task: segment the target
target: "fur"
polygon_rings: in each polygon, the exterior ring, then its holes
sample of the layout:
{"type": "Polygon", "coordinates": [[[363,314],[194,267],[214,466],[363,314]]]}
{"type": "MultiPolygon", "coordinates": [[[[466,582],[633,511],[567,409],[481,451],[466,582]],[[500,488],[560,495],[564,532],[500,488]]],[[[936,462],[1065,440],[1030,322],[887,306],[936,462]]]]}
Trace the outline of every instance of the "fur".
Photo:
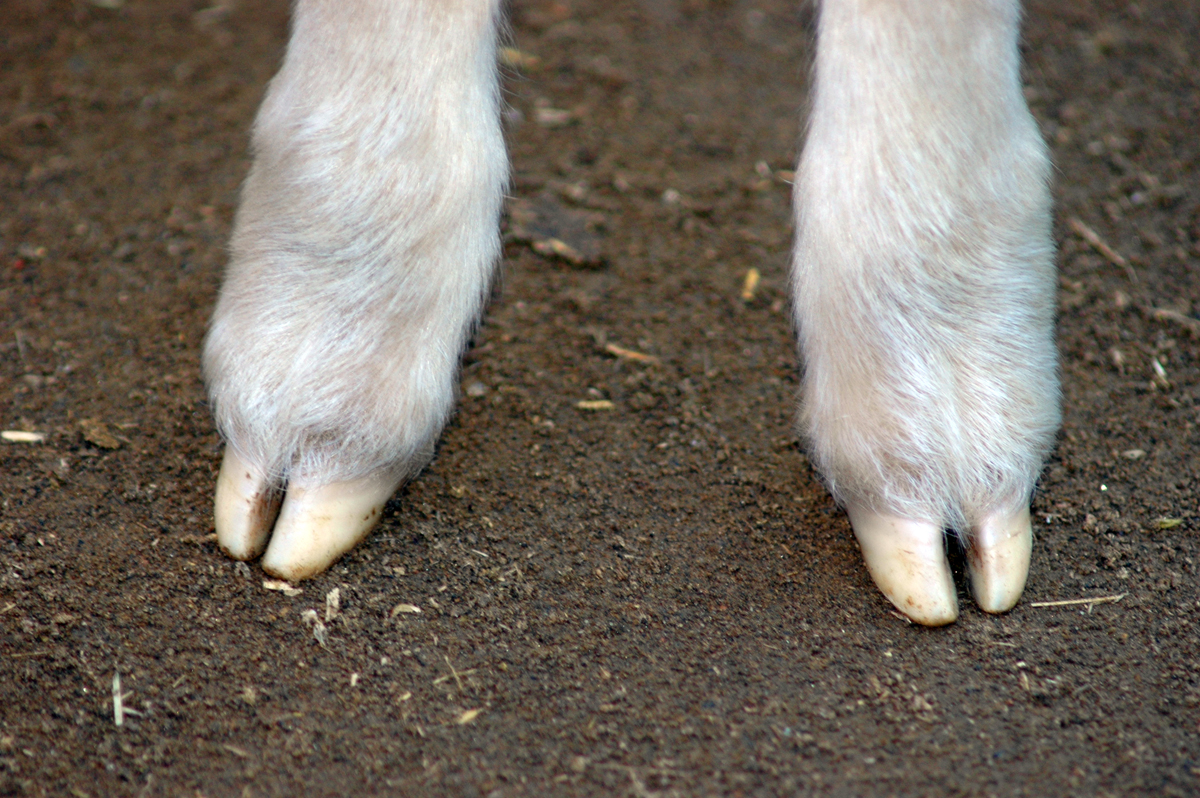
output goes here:
{"type": "Polygon", "coordinates": [[[496,43],[498,3],[491,0],[303,0],[296,5],[291,41],[282,68],[269,87],[253,130],[254,161],[235,222],[231,260],[204,351],[204,370],[219,430],[244,460],[275,480],[314,484],[356,479],[383,470],[409,476],[423,465],[453,406],[458,362],[472,325],[477,321],[500,250],[498,224],[508,167],[500,127],[496,43]]]}
{"type": "MultiPolygon", "coordinates": [[[[1011,0],[825,0],[820,9],[812,109],[795,187],[794,309],[805,366],[801,421],[815,462],[839,501],[968,530],[988,514],[1025,505],[1059,422],[1053,307],[1054,282],[1047,152],[1021,94],[1017,43],[1020,8],[1011,0]]],[[[205,348],[204,367],[219,429],[242,459],[277,483],[324,484],[389,471],[401,479],[422,466],[452,407],[459,355],[479,314],[499,252],[498,221],[508,169],[500,129],[496,47],[499,0],[299,0],[287,56],[259,112],[253,135],[254,161],[237,216],[230,265],[205,348]]]]}
{"type": "Polygon", "coordinates": [[[796,239],[793,274],[795,315],[805,367],[801,419],[813,459],[836,498],[880,512],[941,523],[965,532],[991,512],[1014,512],[1027,502],[1060,421],[1053,319],[1055,283],[1047,150],[1021,94],[1018,50],[1019,5],[1008,0],[826,0],[820,11],[813,106],[795,185],[796,239]]]}

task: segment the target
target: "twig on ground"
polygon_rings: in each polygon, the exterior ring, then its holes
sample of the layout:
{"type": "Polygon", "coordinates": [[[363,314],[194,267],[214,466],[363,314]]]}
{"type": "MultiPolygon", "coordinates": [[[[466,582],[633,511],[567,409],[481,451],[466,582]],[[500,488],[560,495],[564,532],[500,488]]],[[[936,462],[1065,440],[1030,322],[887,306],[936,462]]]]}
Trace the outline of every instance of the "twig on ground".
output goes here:
{"type": "Polygon", "coordinates": [[[112,687],[112,693],[114,720],[115,725],[119,727],[123,725],[124,721],[124,715],[123,698],[119,672],[114,672],[112,687]]]}
{"type": "Polygon", "coordinates": [[[442,656],[457,684],[460,693],[464,692],[463,684],[459,674],[455,669],[446,655],[442,656]]]}
{"type": "Polygon", "coordinates": [[[1089,605],[1093,605],[1101,603],[1114,603],[1119,601],[1128,595],[1128,593],[1118,594],[1098,597],[1042,602],[1031,602],[1029,606],[1038,608],[1089,605]]]}
{"type": "Polygon", "coordinates": [[[1138,283],[1138,278],[1128,260],[1106,243],[1096,232],[1077,217],[1071,217],[1068,221],[1068,225],[1072,231],[1078,235],[1107,260],[1111,263],[1124,269],[1131,282],[1138,283]]]}
{"type": "Polygon", "coordinates": [[[1183,327],[1192,338],[1200,337],[1200,321],[1177,311],[1164,308],[1157,308],[1152,311],[1152,317],[1156,320],[1173,322],[1183,327]]]}
{"type": "Polygon", "coordinates": [[[620,358],[624,358],[638,362],[650,364],[658,364],[661,360],[656,356],[632,350],[609,343],[604,348],[606,352],[620,358]]]}

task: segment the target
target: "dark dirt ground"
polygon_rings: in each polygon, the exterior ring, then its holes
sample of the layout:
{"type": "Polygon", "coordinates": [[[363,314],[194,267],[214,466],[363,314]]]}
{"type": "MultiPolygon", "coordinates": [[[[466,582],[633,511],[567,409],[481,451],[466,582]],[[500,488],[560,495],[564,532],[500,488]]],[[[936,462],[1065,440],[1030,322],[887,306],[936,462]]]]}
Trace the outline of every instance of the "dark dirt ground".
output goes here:
{"type": "Polygon", "coordinates": [[[1200,789],[1200,592],[1197,588],[1200,414],[1200,24],[1195,3],[1032,2],[1025,32],[1027,92],[1056,160],[1065,426],[1034,502],[1038,536],[1025,600],[1006,617],[984,616],[965,599],[957,625],[929,631],[901,620],[869,583],[845,519],[809,469],[793,428],[797,368],[788,312],[789,170],[795,157],[812,18],[792,2],[517,0],[512,37],[528,61],[507,82],[518,217],[488,317],[464,363],[464,397],[430,468],[398,495],[370,541],[294,596],[264,589],[261,571],[226,560],[211,541],[210,503],[220,446],[204,402],[197,359],[246,162],[247,125],[285,43],[285,2],[208,8],[209,0],[129,1],[115,10],[79,2],[16,0],[0,6],[0,427],[47,433],[44,444],[0,442],[0,795],[90,796],[549,795],[1196,795],[1200,789]],[[518,234],[530,215],[580,249],[603,253],[599,266],[541,256],[518,234]],[[131,716],[115,727],[110,685],[119,671],[131,716]],[[1046,608],[1030,603],[1121,594],[1118,603],[1046,608]],[[1128,265],[1087,244],[1072,218],[1092,228],[1128,265]],[[763,275],[754,299],[739,297],[749,267],[763,275]],[[609,344],[659,357],[657,364],[613,356],[609,344]],[[579,410],[579,400],[611,399],[613,410],[579,410]],[[341,611],[326,621],[326,594],[337,588],[341,611]],[[302,615],[319,611],[326,645],[302,615]]]}

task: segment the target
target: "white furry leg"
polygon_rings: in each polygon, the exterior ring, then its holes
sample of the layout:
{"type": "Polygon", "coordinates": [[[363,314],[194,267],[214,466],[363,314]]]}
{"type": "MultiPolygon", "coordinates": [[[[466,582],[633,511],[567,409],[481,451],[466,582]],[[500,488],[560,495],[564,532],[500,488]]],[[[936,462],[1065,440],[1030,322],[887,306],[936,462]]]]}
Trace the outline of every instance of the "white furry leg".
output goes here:
{"type": "Polygon", "coordinates": [[[238,559],[258,556],[271,537],[263,567],[294,580],[320,572],[365,536],[394,489],[424,465],[452,407],[459,356],[479,312],[499,253],[498,220],[507,167],[500,127],[495,48],[498,0],[299,0],[287,55],[258,113],[253,136],[255,159],[236,219],[230,263],[205,347],[204,369],[215,417],[228,445],[216,496],[216,525],[221,546],[238,559]]]}
{"type": "Polygon", "coordinates": [[[797,235],[794,263],[795,308],[805,369],[802,416],[812,459],[850,515],[876,583],[902,610],[921,623],[952,621],[953,593],[942,564],[940,529],[951,528],[963,534],[971,558],[974,590],[984,610],[1008,610],[1021,594],[1028,566],[1027,502],[1060,420],[1053,327],[1054,280],[1046,149],[1021,94],[1017,45],[1019,10],[1014,0],[824,0],[820,12],[813,106],[795,188],[797,235]],[[920,610],[906,609],[904,597],[919,597],[920,610]],[[911,567],[909,553],[919,550],[920,567],[911,567]]]}

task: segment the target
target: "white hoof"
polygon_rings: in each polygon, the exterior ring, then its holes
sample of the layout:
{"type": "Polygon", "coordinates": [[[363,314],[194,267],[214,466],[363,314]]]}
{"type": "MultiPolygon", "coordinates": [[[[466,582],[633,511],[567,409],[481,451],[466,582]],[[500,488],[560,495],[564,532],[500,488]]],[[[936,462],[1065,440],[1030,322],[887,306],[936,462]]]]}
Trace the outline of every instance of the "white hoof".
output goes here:
{"type": "Polygon", "coordinates": [[[955,622],[958,615],[956,590],[944,547],[942,524],[890,516],[850,505],[847,511],[867,567],[880,591],[905,615],[916,623],[928,626],[940,626],[955,622]]]}
{"type": "Polygon", "coordinates": [[[1024,589],[1030,564],[1032,545],[1032,531],[1029,509],[1024,508],[1014,514],[996,514],[987,518],[973,530],[967,555],[972,593],[979,607],[988,613],[1003,613],[1015,606],[1024,589]]]}
{"type": "Polygon", "coordinates": [[[398,488],[401,480],[386,473],[355,480],[311,487],[289,485],[270,543],[262,561],[263,571],[292,582],[318,575],[361,541],[378,522],[385,504],[398,488]]]}
{"type": "Polygon", "coordinates": [[[219,547],[236,560],[249,560],[258,556],[265,548],[282,499],[282,493],[254,468],[247,464],[227,445],[217,482],[215,497],[215,525],[219,547]]]}
{"type": "Polygon", "coordinates": [[[378,522],[385,504],[399,486],[400,480],[386,474],[350,481],[310,487],[292,484],[284,494],[227,447],[217,484],[215,503],[215,523],[219,546],[234,559],[251,560],[267,549],[261,564],[266,572],[289,581],[297,581],[317,575],[360,542],[378,522]]]}

